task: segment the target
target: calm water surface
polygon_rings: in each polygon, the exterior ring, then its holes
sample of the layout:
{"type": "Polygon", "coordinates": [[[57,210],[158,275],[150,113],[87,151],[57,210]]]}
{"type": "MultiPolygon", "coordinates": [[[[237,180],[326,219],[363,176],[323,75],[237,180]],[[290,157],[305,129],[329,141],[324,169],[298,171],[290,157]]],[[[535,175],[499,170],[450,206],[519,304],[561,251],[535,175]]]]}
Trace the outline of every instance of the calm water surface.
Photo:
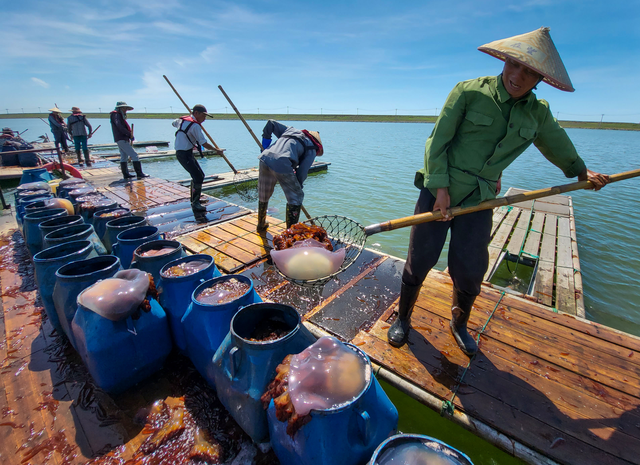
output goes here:
{"type": "MultiPolygon", "coordinates": [[[[424,144],[434,124],[418,123],[342,123],[281,121],[295,127],[320,131],[326,151],[321,160],[332,163],[327,172],[311,174],[305,184],[305,206],[312,216],[337,214],[349,217],[365,225],[413,214],[418,191],[413,185],[414,172],[423,164],[424,144]]],[[[637,206],[640,178],[614,183],[598,193],[583,191],[572,193],[584,287],[587,317],[592,320],[640,336],[640,212],[637,206]]],[[[611,174],[636,169],[640,164],[640,132],[568,129],[569,134],[581,155],[591,169],[611,174]]],[[[575,181],[567,178],[532,146],[503,173],[503,193],[510,187],[537,189],[575,181]]],[[[209,121],[204,125],[219,146],[227,149],[226,155],[237,169],[258,166],[258,147],[240,121],[209,121]]],[[[375,235],[368,239],[368,247],[405,259],[407,251],[409,228],[375,235]]],[[[137,140],[173,140],[175,131],[169,120],[129,120],[134,123],[137,140]]],[[[189,178],[175,159],[144,162],[144,170],[149,174],[171,180],[189,178]]],[[[478,446],[470,439],[458,446],[480,464],[509,463],[502,453],[478,446]]],[[[22,130],[29,128],[28,141],[48,130],[40,120],[5,120],[2,125],[22,130]]],[[[199,160],[206,175],[231,171],[220,156],[199,160]]],[[[409,422],[413,431],[417,431],[414,423],[438,421],[413,413],[415,407],[408,405],[401,412],[401,424],[409,422]]],[[[278,186],[270,203],[271,215],[284,219],[286,200],[278,186]]],[[[103,124],[91,143],[112,143],[108,120],[94,119],[93,125],[103,124]]],[[[247,204],[231,189],[209,193],[235,203],[257,208],[255,204],[247,204]]],[[[259,138],[265,121],[248,121],[259,138]]],[[[446,268],[446,249],[437,265],[440,270],[446,268]]],[[[452,429],[444,433],[453,437],[452,429]]]]}

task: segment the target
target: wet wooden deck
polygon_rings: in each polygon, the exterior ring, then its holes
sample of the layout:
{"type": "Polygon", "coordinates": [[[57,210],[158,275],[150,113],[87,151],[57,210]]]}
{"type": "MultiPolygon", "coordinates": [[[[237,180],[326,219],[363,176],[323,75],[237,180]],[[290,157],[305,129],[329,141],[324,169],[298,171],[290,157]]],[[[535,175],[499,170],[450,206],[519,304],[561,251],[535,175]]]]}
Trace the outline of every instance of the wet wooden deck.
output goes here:
{"type": "MultiPolygon", "coordinates": [[[[186,191],[156,179],[136,181],[121,189],[112,187],[112,172],[95,169],[85,177],[110,196],[118,197],[182,242],[190,252],[211,254],[224,273],[240,273],[251,278],[262,299],[295,305],[309,327],[357,344],[381,368],[378,375],[395,384],[452,419],[530,463],[596,464],[639,463],[640,441],[640,339],[562,312],[555,313],[542,304],[484,285],[469,322],[472,335],[479,337],[480,353],[471,360],[459,351],[448,329],[452,283],[447,273],[432,271],[425,282],[415,308],[409,344],[397,350],[386,343],[386,332],[395,315],[403,260],[366,249],[349,269],[320,289],[301,289],[282,278],[267,259],[273,234],[283,229],[279,219],[269,218],[271,226],[266,235],[255,232],[256,214],[211,197],[210,210],[224,212],[205,224],[190,223],[184,208],[186,191]],[[154,191],[172,198],[167,204],[158,203],[154,191]]],[[[191,364],[184,359],[171,359],[164,371],[115,398],[90,388],[91,382],[73,351],[42,322],[31,267],[19,235],[3,238],[0,277],[3,311],[0,320],[0,374],[0,463],[62,464],[81,463],[113,449],[118,461],[100,463],[122,463],[133,456],[146,436],[141,428],[138,410],[148,408],[154,400],[184,394],[197,377],[182,376],[191,364]],[[189,381],[176,385],[175,377],[189,381]]]]}

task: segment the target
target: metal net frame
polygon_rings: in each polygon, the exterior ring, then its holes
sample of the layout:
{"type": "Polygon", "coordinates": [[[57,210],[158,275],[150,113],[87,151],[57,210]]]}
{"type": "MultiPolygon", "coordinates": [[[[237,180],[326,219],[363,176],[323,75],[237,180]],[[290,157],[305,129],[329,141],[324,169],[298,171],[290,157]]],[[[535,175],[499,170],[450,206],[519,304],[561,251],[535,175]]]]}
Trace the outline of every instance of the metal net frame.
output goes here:
{"type": "Polygon", "coordinates": [[[313,218],[302,222],[303,224],[320,226],[325,229],[335,252],[341,248],[346,249],[345,258],[339,269],[335,272],[327,276],[311,280],[304,280],[292,278],[284,274],[276,267],[275,267],[279,274],[287,280],[292,283],[302,287],[319,287],[323,286],[354,263],[363,251],[367,237],[363,226],[359,223],[347,217],[331,215],[326,215],[313,218]]]}

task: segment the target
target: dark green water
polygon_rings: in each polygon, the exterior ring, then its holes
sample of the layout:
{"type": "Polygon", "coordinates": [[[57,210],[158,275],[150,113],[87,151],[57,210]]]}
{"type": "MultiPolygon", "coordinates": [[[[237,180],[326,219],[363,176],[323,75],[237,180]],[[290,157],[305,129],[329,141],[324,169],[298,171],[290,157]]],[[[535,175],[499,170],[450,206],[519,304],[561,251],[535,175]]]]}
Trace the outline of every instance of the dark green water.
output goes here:
{"type": "MultiPolygon", "coordinates": [[[[424,144],[434,125],[425,123],[371,123],[283,122],[301,128],[320,131],[326,152],[321,160],[332,163],[328,171],[310,175],[305,184],[305,205],[311,215],[344,215],[366,225],[412,214],[418,193],[413,184],[414,173],[423,163],[424,144]]],[[[640,193],[640,178],[609,185],[599,193],[585,191],[572,193],[574,205],[587,315],[592,320],[640,336],[640,212],[637,206],[640,193]]],[[[521,463],[389,386],[384,387],[400,411],[400,429],[405,432],[417,432],[430,435],[449,443],[471,456],[476,465],[521,463]]],[[[640,132],[576,129],[568,129],[569,134],[581,155],[591,169],[611,174],[636,169],[640,166],[640,132]]],[[[534,148],[530,148],[503,173],[503,193],[511,186],[526,189],[538,189],[570,182],[534,148]]],[[[204,124],[219,146],[227,149],[227,156],[238,169],[258,166],[259,149],[240,121],[213,121],[204,124]]],[[[409,229],[402,229],[369,237],[367,246],[401,258],[406,258],[409,229]]],[[[141,140],[173,140],[175,131],[169,120],[134,120],[137,138],[141,140]]],[[[175,159],[145,162],[144,171],[154,176],[173,180],[189,178],[175,159]]],[[[33,139],[49,130],[40,120],[6,120],[2,124],[18,130],[31,129],[25,134],[33,139]]],[[[199,161],[206,175],[231,171],[221,157],[199,161]]],[[[277,188],[270,204],[270,214],[283,219],[286,201],[281,189],[277,188]]],[[[93,125],[104,124],[91,141],[96,144],[113,142],[107,120],[97,120],[93,125]]],[[[256,209],[256,204],[245,204],[233,189],[209,192],[228,201],[256,209]]],[[[250,125],[259,138],[264,122],[249,121],[250,125]]],[[[437,267],[446,268],[446,248],[437,267]]]]}

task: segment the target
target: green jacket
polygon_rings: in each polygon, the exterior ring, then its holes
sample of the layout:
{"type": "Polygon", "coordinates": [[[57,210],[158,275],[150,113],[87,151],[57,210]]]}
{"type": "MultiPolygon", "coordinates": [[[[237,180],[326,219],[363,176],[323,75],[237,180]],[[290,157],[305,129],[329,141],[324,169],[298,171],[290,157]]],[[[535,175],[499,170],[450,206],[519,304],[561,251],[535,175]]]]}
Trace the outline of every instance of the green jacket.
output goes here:
{"type": "Polygon", "coordinates": [[[515,102],[503,86],[501,76],[489,76],[458,83],[448,97],[445,105],[426,144],[425,151],[424,168],[416,172],[415,185],[419,188],[429,188],[434,197],[438,188],[448,187],[452,206],[471,206],[496,197],[496,184],[502,172],[527,148],[533,143],[548,160],[562,170],[568,178],[577,176],[586,166],[566,133],[553,117],[545,100],[538,100],[532,92],[515,102]]]}

